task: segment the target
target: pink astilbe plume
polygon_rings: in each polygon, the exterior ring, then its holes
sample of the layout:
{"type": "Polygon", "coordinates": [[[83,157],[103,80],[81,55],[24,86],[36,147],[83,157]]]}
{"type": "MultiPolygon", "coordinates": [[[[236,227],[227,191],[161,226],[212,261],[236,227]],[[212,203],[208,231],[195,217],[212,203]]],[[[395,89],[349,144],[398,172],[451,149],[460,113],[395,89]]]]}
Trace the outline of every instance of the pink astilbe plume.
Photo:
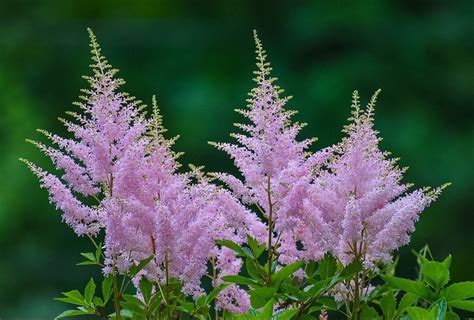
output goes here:
{"type": "MultiPolygon", "coordinates": [[[[104,273],[126,273],[130,267],[151,256],[152,260],[137,277],[145,276],[154,281],[167,282],[172,278],[183,282],[183,292],[196,296],[202,293],[201,278],[206,274],[208,259],[217,257],[220,249],[216,244],[216,240],[226,239],[241,243],[250,235],[257,237],[265,231],[264,225],[227,190],[214,185],[198,170],[184,174],[177,171],[180,166],[176,159],[180,156],[171,149],[175,139],[166,139],[163,134],[165,130],[154,97],[152,119],[146,119],[140,102],[117,90],[125,81],[114,78],[117,71],[110,66],[104,57],[93,33],[89,30],[92,50],[93,76],[86,77],[91,87],[84,91],[83,103],[77,103],[83,114],[69,112],[75,121],[62,120],[73,138],[66,138],[41,130],[57,147],[50,147],[40,142],[30,141],[51,158],[56,168],[65,172],[59,177],[40,168],[27,160],[23,160],[39,178],[42,186],[48,190],[51,202],[63,213],[63,219],[79,235],[97,236],[100,230],[105,230],[104,273]],[[91,207],[85,203],[95,203],[91,207]]],[[[248,308],[248,303],[240,303],[241,310],[248,308]]],[[[234,295],[243,295],[240,291],[232,288],[234,295]]]]}
{"type": "Polygon", "coordinates": [[[41,185],[47,189],[50,195],[50,200],[59,209],[63,211],[63,218],[74,230],[79,235],[87,234],[94,235],[105,225],[105,212],[100,204],[105,195],[112,195],[114,178],[125,174],[118,165],[126,155],[134,151],[137,139],[145,133],[147,124],[143,118],[140,111],[142,107],[140,102],[124,93],[117,91],[124,81],[114,77],[118,70],[112,68],[101,54],[101,50],[92,31],[88,29],[91,42],[92,63],[93,76],[84,78],[90,83],[90,88],[84,91],[83,101],[75,104],[83,110],[82,114],[67,112],[74,120],[61,119],[67,129],[74,137],[64,138],[43,130],[37,130],[46,136],[56,147],[51,147],[35,141],[30,141],[51,158],[57,169],[62,170],[64,174],[58,177],[39,168],[31,162],[24,160],[32,170],[40,179],[41,185]],[[91,207],[81,202],[78,196],[84,198],[90,197],[100,201],[97,207],[91,207]]]}
{"type": "Polygon", "coordinates": [[[335,157],[327,164],[327,170],[321,171],[313,182],[304,186],[307,191],[307,198],[304,202],[303,213],[312,222],[307,224],[314,230],[306,231],[315,235],[313,242],[307,241],[303,244],[309,248],[314,247],[332,252],[345,265],[355,259],[360,259],[368,266],[372,266],[376,262],[389,262],[393,251],[409,242],[409,234],[414,231],[414,225],[423,210],[436,199],[446,185],[432,190],[428,188],[408,192],[409,185],[400,182],[405,169],[400,169],[396,164],[397,159],[389,159],[389,154],[379,149],[380,139],[373,127],[373,112],[379,90],[374,94],[365,111],[360,108],[357,90],[353,95],[352,116],[344,131],[347,135],[339,145],[334,148],[335,157]]]}
{"type": "Polygon", "coordinates": [[[180,164],[176,161],[177,155],[171,151],[173,140],[166,140],[162,134],[164,130],[154,101],[154,116],[149,126],[149,133],[139,141],[145,141],[143,148],[138,144],[129,161],[124,161],[124,179],[117,179],[114,186],[116,196],[105,205],[111,214],[106,226],[106,256],[107,272],[111,272],[115,266],[119,272],[124,272],[132,265],[152,255],[152,260],[140,275],[159,282],[166,283],[172,278],[180,280],[183,285],[183,292],[197,297],[202,293],[201,279],[207,272],[207,261],[218,257],[220,249],[216,246],[215,241],[224,239],[242,243],[248,235],[256,236],[255,232],[264,228],[260,221],[253,215],[228,191],[211,184],[203,173],[196,167],[190,174],[181,174],[176,171],[180,164]],[[133,166],[133,170],[125,169],[133,166]]]}
{"type": "Polygon", "coordinates": [[[293,207],[301,199],[296,199],[295,203],[286,203],[284,199],[293,186],[300,178],[310,175],[313,169],[321,164],[329,154],[326,150],[310,155],[306,150],[315,139],[307,139],[299,142],[296,137],[305,124],[292,123],[291,118],[296,112],[284,109],[290,97],[281,97],[282,91],[275,83],[276,79],[270,76],[271,68],[256,32],[254,34],[256,44],[257,66],[255,81],[257,86],[251,90],[247,108],[237,111],[249,120],[249,124],[235,124],[243,132],[230,135],[237,140],[237,144],[225,143],[211,143],[219,149],[229,154],[243,177],[243,181],[229,174],[219,173],[215,174],[217,178],[225,183],[244,203],[257,205],[263,215],[268,219],[271,232],[272,241],[279,251],[281,262],[288,263],[298,259],[294,232],[295,220],[299,218],[293,216],[293,207]],[[279,235],[280,243],[276,244],[276,235],[279,235]]]}

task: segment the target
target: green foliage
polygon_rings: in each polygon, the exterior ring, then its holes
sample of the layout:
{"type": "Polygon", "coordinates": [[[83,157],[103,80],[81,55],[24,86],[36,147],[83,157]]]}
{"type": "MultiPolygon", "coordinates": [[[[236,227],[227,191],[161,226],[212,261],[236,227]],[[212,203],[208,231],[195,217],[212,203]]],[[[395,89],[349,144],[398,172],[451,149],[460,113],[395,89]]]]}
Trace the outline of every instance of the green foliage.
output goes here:
{"type": "Polygon", "coordinates": [[[83,294],[77,290],[73,290],[68,292],[63,292],[64,297],[55,298],[55,300],[78,306],[74,309],[65,311],[54,319],[58,319],[72,316],[85,315],[92,315],[101,316],[101,309],[106,306],[111,296],[112,277],[108,276],[102,282],[102,296],[96,296],[96,285],[93,279],[91,277],[84,290],[83,294]]]}
{"type": "Polygon", "coordinates": [[[474,282],[470,281],[466,282],[455,283],[448,286],[450,276],[451,256],[449,256],[442,261],[429,260],[426,256],[430,249],[424,248],[418,253],[416,253],[418,265],[420,272],[418,280],[413,280],[386,275],[381,275],[382,279],[386,282],[386,289],[388,292],[380,299],[379,303],[385,317],[389,319],[388,314],[392,315],[393,307],[393,291],[398,292],[406,292],[400,300],[398,309],[394,314],[394,319],[402,318],[406,314],[412,319],[457,319],[458,317],[454,310],[459,309],[467,311],[474,312],[474,292],[474,282]]]}

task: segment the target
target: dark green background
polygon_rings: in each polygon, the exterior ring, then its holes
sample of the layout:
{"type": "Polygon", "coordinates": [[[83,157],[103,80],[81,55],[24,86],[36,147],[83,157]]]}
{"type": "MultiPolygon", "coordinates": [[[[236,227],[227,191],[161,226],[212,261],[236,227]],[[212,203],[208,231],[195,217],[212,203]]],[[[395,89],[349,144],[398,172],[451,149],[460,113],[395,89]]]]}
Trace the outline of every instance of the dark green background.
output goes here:
{"type": "Polygon", "coordinates": [[[350,97],[353,89],[359,89],[365,102],[377,87],[383,89],[377,109],[376,125],[384,137],[383,148],[402,158],[401,165],[410,167],[405,181],[414,182],[417,186],[436,185],[449,181],[453,184],[434,205],[422,214],[410,247],[401,249],[402,261],[398,271],[405,275],[414,275],[414,259],[409,250],[429,243],[437,258],[453,253],[452,276],[454,280],[473,279],[474,251],[472,205],[474,145],[473,140],[473,1],[241,1],[127,1],[40,1],[2,0],[0,4],[0,201],[0,318],[49,319],[65,308],[64,304],[51,300],[61,292],[84,285],[92,270],[74,265],[80,260],[79,252],[88,250],[90,244],[84,239],[77,239],[71,230],[61,223],[60,214],[47,202],[47,194],[17,158],[26,157],[48,167],[48,161],[30,145],[24,142],[24,138],[39,138],[35,128],[43,128],[60,133],[64,132],[56,118],[69,110],[85,83],[80,76],[88,73],[89,53],[86,26],[93,28],[108,58],[127,81],[125,90],[147,102],[156,93],[171,135],[181,134],[175,149],[187,152],[181,159],[185,163],[206,164],[208,170],[234,170],[226,156],[206,144],[208,140],[227,140],[233,123],[241,119],[232,109],[244,106],[254,67],[252,29],[258,29],[281,86],[294,98],[289,106],[300,111],[295,119],[309,123],[301,137],[318,136],[321,140],[313,147],[320,148],[336,142],[342,137],[340,130],[349,114],[350,97]]]}

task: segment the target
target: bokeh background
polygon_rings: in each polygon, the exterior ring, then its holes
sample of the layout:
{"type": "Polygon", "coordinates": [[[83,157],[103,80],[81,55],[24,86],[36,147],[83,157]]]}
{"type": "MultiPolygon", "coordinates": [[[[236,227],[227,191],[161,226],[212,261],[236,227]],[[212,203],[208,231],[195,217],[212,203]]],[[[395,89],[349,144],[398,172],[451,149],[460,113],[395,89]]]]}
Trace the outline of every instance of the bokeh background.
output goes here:
{"type": "Polygon", "coordinates": [[[295,119],[310,123],[300,137],[318,136],[314,149],[336,143],[342,137],[340,130],[348,117],[352,89],[359,89],[365,102],[378,87],[383,89],[376,112],[376,125],[384,138],[382,146],[401,159],[401,165],[410,167],[405,180],[420,186],[453,182],[436,204],[422,214],[410,246],[402,249],[398,273],[413,277],[415,260],[410,251],[428,243],[437,259],[453,253],[452,280],[474,280],[474,232],[472,196],[474,184],[474,135],[473,108],[474,54],[473,1],[416,0],[394,1],[149,1],[45,1],[1,0],[0,5],[0,232],[0,319],[50,319],[67,307],[53,300],[60,292],[82,287],[93,272],[89,267],[75,266],[80,260],[79,252],[89,250],[88,240],[76,238],[72,231],[61,223],[60,214],[48,203],[46,191],[39,189],[37,181],[17,159],[21,155],[49,168],[49,162],[32,146],[24,142],[25,138],[41,138],[35,128],[65,133],[56,118],[74,108],[71,103],[86,84],[81,75],[89,73],[89,51],[86,27],[92,27],[102,45],[104,53],[127,81],[125,90],[145,101],[150,101],[153,94],[157,95],[170,135],[181,134],[175,150],[184,151],[183,163],[206,164],[208,170],[234,170],[231,161],[207,144],[208,140],[229,140],[228,133],[234,129],[232,123],[241,119],[232,109],[245,105],[246,94],[253,84],[251,80],[254,67],[252,29],[258,29],[281,86],[294,98],[289,105],[301,111],[295,119]]]}

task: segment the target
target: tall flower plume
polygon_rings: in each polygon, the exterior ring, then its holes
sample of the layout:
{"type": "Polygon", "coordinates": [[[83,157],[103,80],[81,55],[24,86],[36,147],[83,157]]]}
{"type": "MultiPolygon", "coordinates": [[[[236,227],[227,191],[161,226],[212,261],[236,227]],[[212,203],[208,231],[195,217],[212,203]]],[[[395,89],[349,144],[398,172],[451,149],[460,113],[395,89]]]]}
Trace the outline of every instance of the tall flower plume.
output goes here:
{"type": "Polygon", "coordinates": [[[242,243],[249,234],[255,236],[264,229],[263,224],[240,203],[229,191],[211,184],[199,170],[184,174],[177,171],[180,165],[177,159],[180,154],[173,152],[171,148],[176,138],[167,139],[155,98],[153,98],[153,116],[147,120],[141,102],[118,90],[124,81],[115,77],[117,70],[112,68],[104,57],[93,33],[89,30],[91,42],[93,75],[87,78],[91,88],[84,90],[83,102],[77,104],[83,113],[68,112],[73,120],[61,120],[74,137],[66,138],[40,130],[57,147],[52,147],[37,141],[30,141],[52,159],[57,169],[65,172],[60,176],[49,173],[27,160],[23,160],[39,178],[42,186],[48,190],[51,202],[63,213],[63,219],[80,235],[96,236],[101,229],[105,231],[105,262],[104,273],[124,273],[133,265],[153,255],[152,260],[138,277],[145,276],[155,281],[166,282],[173,278],[180,280],[183,284],[183,292],[197,296],[204,291],[200,286],[201,279],[207,271],[208,259],[218,259],[222,254],[214,242],[220,238],[242,243]],[[85,205],[95,200],[95,206],[85,205]]]}
{"type": "Polygon", "coordinates": [[[141,102],[126,94],[118,91],[119,87],[125,82],[121,79],[115,77],[117,70],[112,68],[104,57],[92,31],[88,29],[91,42],[92,63],[93,76],[85,77],[91,86],[83,91],[84,95],[80,97],[82,102],[74,103],[82,110],[82,114],[68,112],[72,120],[60,119],[73,136],[72,138],[65,138],[43,130],[37,130],[46,136],[56,147],[49,146],[37,141],[29,141],[36,145],[41,151],[50,157],[57,169],[61,170],[65,173],[59,177],[40,168],[27,160],[23,160],[39,178],[42,186],[46,188],[50,195],[50,200],[59,209],[63,211],[63,218],[74,230],[79,235],[89,234],[94,236],[104,225],[104,212],[102,206],[91,207],[81,202],[78,197],[94,198],[101,202],[103,197],[113,195],[114,178],[121,176],[119,164],[135,147],[136,140],[145,133],[147,124],[141,113],[142,106],[141,102]]]}
{"type": "Polygon", "coordinates": [[[240,198],[244,203],[257,205],[263,216],[267,217],[269,232],[269,252],[274,250],[280,254],[280,261],[288,263],[297,259],[296,241],[293,232],[294,218],[292,206],[295,204],[283,201],[288,193],[299,179],[310,174],[314,168],[320,165],[329,154],[326,149],[312,155],[306,150],[315,139],[297,140],[297,136],[305,124],[293,123],[290,118],[297,112],[284,108],[291,97],[282,97],[283,90],[275,84],[276,78],[271,77],[270,73],[272,69],[266,59],[266,53],[255,31],[254,34],[257,59],[257,69],[254,80],[257,85],[249,94],[247,109],[241,109],[235,110],[249,120],[249,124],[235,124],[243,133],[235,133],[230,135],[237,140],[237,144],[225,143],[213,143],[217,148],[226,152],[233,160],[243,177],[243,181],[229,174],[219,173],[215,174],[217,178],[226,183],[236,196],[240,198]],[[274,237],[278,234],[280,239],[278,243],[274,237]]]}
{"type": "Polygon", "coordinates": [[[343,130],[347,135],[340,144],[333,148],[335,154],[327,166],[327,170],[321,170],[312,183],[306,185],[307,198],[304,202],[304,215],[316,223],[307,223],[314,229],[308,233],[318,236],[303,244],[308,247],[316,247],[323,251],[330,251],[345,264],[360,258],[368,267],[377,262],[389,262],[393,251],[409,242],[409,234],[414,231],[414,225],[422,211],[435,200],[447,184],[435,189],[425,188],[409,192],[410,185],[401,183],[404,170],[396,165],[397,159],[389,159],[389,153],[380,150],[378,133],[373,127],[373,113],[379,91],[374,94],[365,110],[361,109],[357,91],[353,93],[352,116],[349,123],[343,130]]]}

